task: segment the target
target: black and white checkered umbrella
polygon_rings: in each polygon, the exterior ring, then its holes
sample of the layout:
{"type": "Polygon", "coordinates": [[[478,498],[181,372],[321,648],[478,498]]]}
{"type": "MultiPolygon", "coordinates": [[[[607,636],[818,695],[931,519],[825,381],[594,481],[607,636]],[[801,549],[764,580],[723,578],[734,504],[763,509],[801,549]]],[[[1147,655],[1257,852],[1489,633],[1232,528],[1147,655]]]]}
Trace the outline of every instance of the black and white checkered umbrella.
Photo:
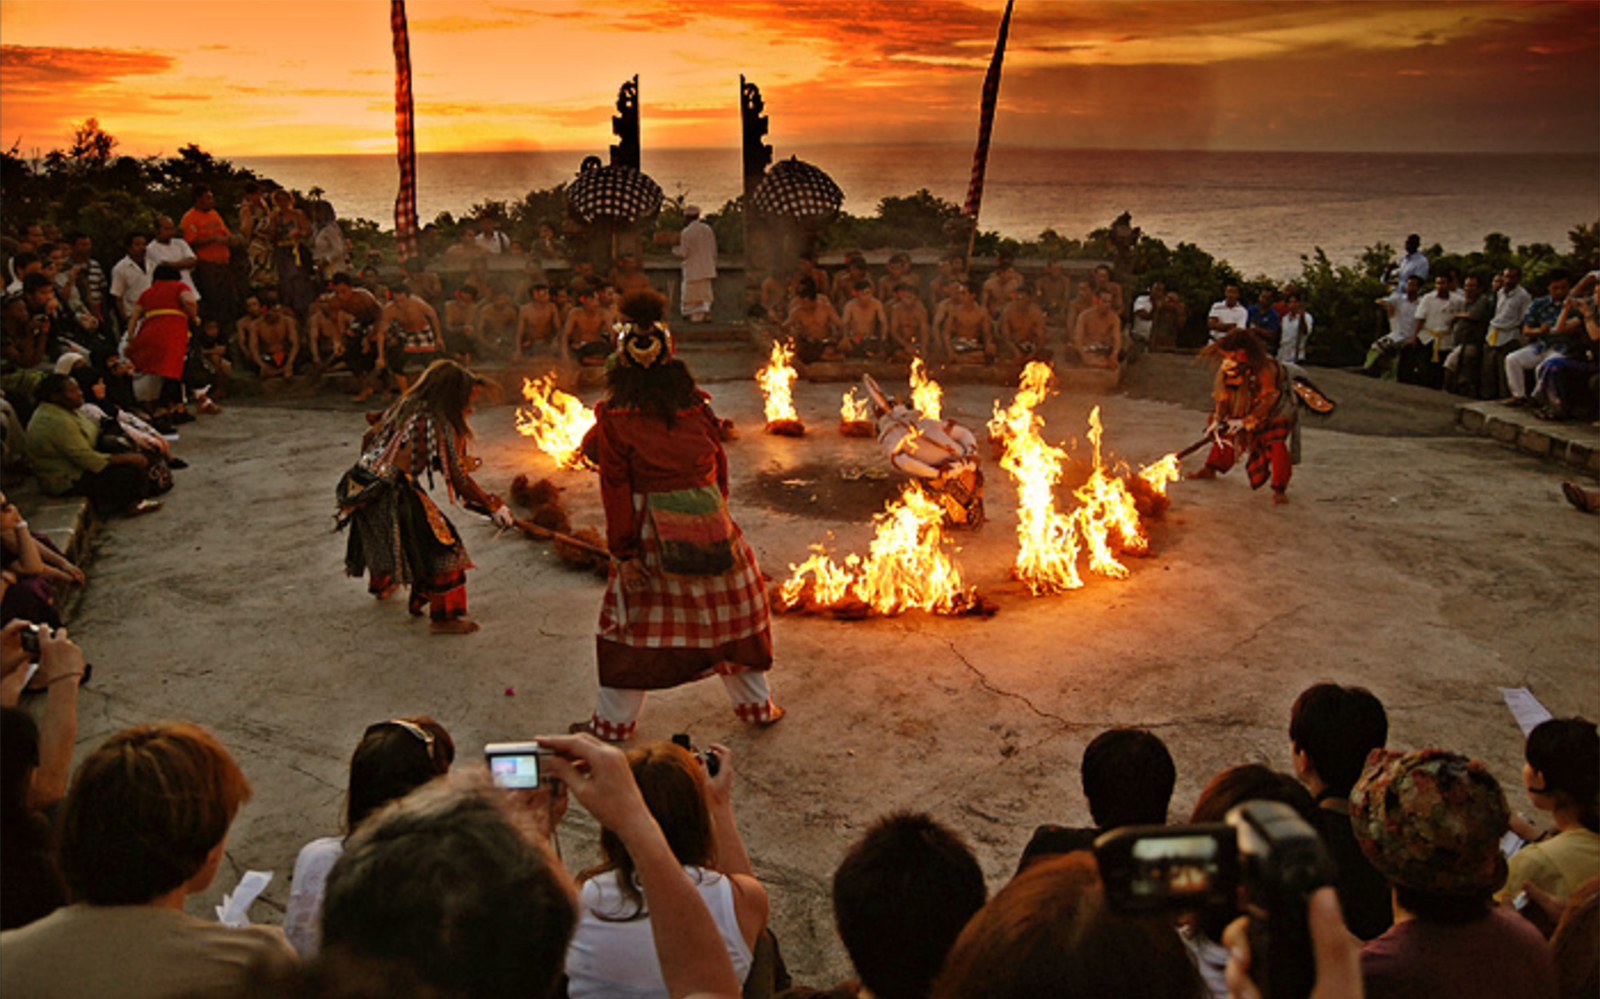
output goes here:
{"type": "Polygon", "coordinates": [[[582,171],[566,190],[568,211],[586,223],[604,221],[629,223],[654,216],[659,212],[663,197],[661,189],[649,176],[630,167],[608,165],[591,167],[582,171]]]}
{"type": "Polygon", "coordinates": [[[818,167],[792,157],[771,166],[751,199],[755,209],[776,215],[801,220],[830,218],[837,213],[844,200],[844,194],[835,182],[818,167]]]}

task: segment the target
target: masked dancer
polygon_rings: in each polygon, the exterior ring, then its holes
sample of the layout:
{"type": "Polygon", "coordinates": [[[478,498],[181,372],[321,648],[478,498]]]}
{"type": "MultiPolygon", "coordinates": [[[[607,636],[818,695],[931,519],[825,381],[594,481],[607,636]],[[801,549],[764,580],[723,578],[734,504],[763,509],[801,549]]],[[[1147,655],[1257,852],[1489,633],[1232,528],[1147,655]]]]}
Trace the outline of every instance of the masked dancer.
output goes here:
{"type": "Polygon", "coordinates": [[[1214,404],[1210,428],[1216,439],[1202,468],[1188,477],[1195,479],[1209,479],[1232,468],[1241,452],[1247,456],[1247,473],[1253,490],[1270,481],[1273,504],[1288,503],[1286,491],[1293,471],[1289,443],[1298,419],[1298,400],[1284,365],[1270,356],[1258,338],[1248,330],[1231,331],[1206,348],[1205,353],[1220,359],[1212,394],[1214,404]]]}

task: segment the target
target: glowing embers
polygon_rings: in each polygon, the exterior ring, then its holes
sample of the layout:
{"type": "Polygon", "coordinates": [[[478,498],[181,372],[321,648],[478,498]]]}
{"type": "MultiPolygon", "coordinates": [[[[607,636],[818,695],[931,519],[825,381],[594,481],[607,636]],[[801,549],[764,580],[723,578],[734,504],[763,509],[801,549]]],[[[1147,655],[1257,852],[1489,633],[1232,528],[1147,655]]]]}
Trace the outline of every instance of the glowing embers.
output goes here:
{"type": "Polygon", "coordinates": [[[852,387],[841,399],[839,432],[845,437],[875,437],[877,432],[873,417],[872,405],[870,401],[859,396],[857,388],[852,387]]]}
{"type": "Polygon", "coordinates": [[[940,614],[993,613],[993,608],[973,590],[963,586],[960,571],[945,551],[942,507],[912,483],[874,519],[876,530],[865,559],[851,553],[839,564],[815,545],[806,561],[791,567],[791,577],[783,583],[777,599],[781,610],[829,611],[841,617],[864,617],[872,614],[893,615],[915,609],[940,614]]]}
{"type": "Polygon", "coordinates": [[[1078,568],[1079,554],[1086,554],[1090,571],[1118,580],[1129,575],[1118,554],[1144,555],[1150,546],[1140,516],[1160,513],[1166,505],[1165,484],[1176,479],[1176,457],[1171,455],[1131,476],[1104,467],[1101,451],[1102,427],[1097,406],[1089,416],[1092,457],[1088,479],[1071,494],[1078,505],[1068,513],[1059,509],[1056,492],[1068,460],[1067,453],[1042,439],[1043,421],[1034,412],[1051,392],[1052,374],[1048,366],[1036,361],[1027,365],[1012,405],[1003,411],[997,402],[989,430],[1001,451],[1000,463],[1016,483],[1018,499],[1018,552],[1012,574],[1036,595],[1080,588],[1083,584],[1078,568]]]}
{"type": "Polygon", "coordinates": [[[756,381],[763,394],[767,433],[783,436],[802,436],[805,430],[792,401],[792,385],[799,375],[792,364],[794,352],[791,343],[779,341],[773,344],[769,363],[756,372],[756,381]]]}
{"type": "Polygon", "coordinates": [[[524,379],[523,394],[528,406],[517,410],[516,423],[518,432],[532,439],[536,447],[548,454],[562,467],[576,469],[584,466],[581,448],[583,437],[596,421],[594,413],[578,399],[554,388],[554,376],[545,376],[538,379],[524,379]]]}
{"type": "Polygon", "coordinates": [[[912,405],[920,414],[923,419],[941,420],[942,390],[939,384],[928,377],[921,358],[914,358],[910,365],[909,380],[912,392],[912,405]]]}

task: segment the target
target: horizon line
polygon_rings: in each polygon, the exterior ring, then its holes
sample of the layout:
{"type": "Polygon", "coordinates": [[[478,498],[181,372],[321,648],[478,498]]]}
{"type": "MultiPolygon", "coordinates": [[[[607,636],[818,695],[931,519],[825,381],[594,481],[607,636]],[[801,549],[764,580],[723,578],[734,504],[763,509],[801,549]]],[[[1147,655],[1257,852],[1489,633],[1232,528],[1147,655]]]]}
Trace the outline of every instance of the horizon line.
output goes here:
{"type": "MultiPolygon", "coordinates": [[[[1512,157],[1583,156],[1600,159],[1600,150],[1490,151],[1478,149],[1441,149],[1419,150],[1413,148],[1353,150],[1347,148],[1331,149],[1126,147],[1025,145],[991,148],[992,153],[1001,149],[1052,152],[1316,155],[1356,155],[1479,156],[1512,157]]],[[[458,156],[516,154],[547,154],[600,155],[594,147],[541,146],[503,148],[418,150],[417,156],[458,156]]],[[[969,142],[815,142],[793,144],[787,148],[795,150],[895,148],[970,148],[969,142]]],[[[283,159],[287,158],[394,157],[395,151],[305,153],[241,152],[225,153],[201,148],[219,159],[283,159]]],[[[738,145],[656,146],[657,152],[726,152],[731,156],[740,155],[738,145]]],[[[773,161],[778,162],[785,158],[774,151],[773,161]]],[[[150,156],[163,157],[170,154],[156,153],[150,156]]]]}

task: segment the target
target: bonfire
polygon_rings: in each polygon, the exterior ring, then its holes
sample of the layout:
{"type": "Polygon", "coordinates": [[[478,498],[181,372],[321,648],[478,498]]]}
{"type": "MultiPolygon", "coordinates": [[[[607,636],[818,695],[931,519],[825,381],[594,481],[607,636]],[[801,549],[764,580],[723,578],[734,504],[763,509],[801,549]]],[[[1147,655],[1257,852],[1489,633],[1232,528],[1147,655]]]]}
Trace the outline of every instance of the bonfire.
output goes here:
{"type": "Polygon", "coordinates": [[[517,432],[532,439],[536,447],[552,457],[560,467],[575,469],[583,467],[585,463],[580,447],[585,434],[597,422],[593,412],[578,399],[555,388],[553,376],[548,375],[537,379],[524,379],[523,395],[528,404],[526,408],[519,408],[516,415],[517,432]]]}
{"type": "Polygon", "coordinates": [[[843,616],[896,615],[912,609],[941,614],[990,613],[994,610],[972,589],[964,587],[959,570],[944,549],[943,510],[914,483],[874,518],[876,529],[865,560],[853,553],[838,563],[816,545],[805,562],[790,566],[791,576],[781,586],[778,602],[781,609],[828,610],[843,616]]]}
{"type": "Polygon", "coordinates": [[[792,399],[792,386],[798,375],[792,364],[794,353],[792,345],[778,340],[773,345],[769,363],[757,371],[756,380],[763,393],[767,433],[783,436],[800,436],[805,433],[792,399]]]}
{"type": "Polygon", "coordinates": [[[876,435],[876,427],[873,420],[872,405],[868,400],[859,396],[857,388],[852,387],[849,392],[842,396],[840,414],[840,434],[850,437],[872,437],[876,435]]]}
{"type": "Polygon", "coordinates": [[[912,405],[924,419],[941,420],[942,404],[942,388],[927,375],[923,362],[920,358],[914,358],[911,363],[909,377],[912,393],[912,405]]]}

